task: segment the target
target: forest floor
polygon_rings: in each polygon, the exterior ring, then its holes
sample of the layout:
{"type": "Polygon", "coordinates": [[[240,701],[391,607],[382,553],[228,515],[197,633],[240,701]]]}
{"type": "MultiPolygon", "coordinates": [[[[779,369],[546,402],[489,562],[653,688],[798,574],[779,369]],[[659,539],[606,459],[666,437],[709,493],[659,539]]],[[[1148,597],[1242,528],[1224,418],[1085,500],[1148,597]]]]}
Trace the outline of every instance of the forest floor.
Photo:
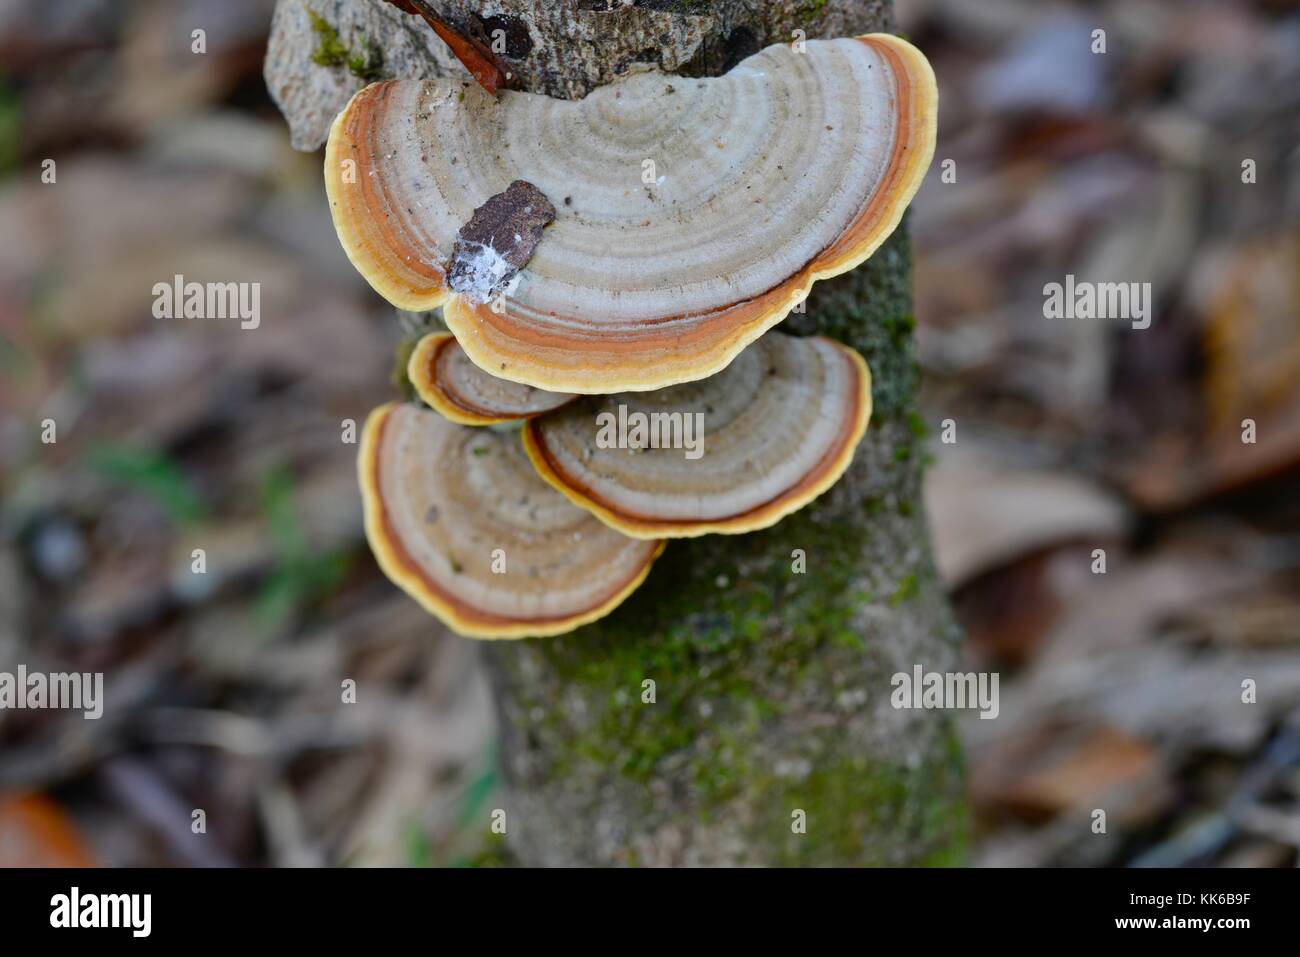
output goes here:
{"type": "MultiPolygon", "coordinates": [[[[88,860],[106,864],[470,864],[494,859],[483,820],[497,790],[492,707],[472,641],[430,637],[427,616],[379,574],[362,536],[353,447],[339,431],[388,397],[399,323],[347,264],[329,222],[317,155],[295,153],[261,82],[270,0],[59,0],[0,13],[0,667],[107,672],[103,719],[50,710],[0,712],[0,862],[88,860]],[[180,273],[188,280],[260,279],[262,325],[155,319],[148,290],[180,273]],[[353,708],[336,707],[345,678],[362,689],[353,708]],[[206,53],[191,53],[193,24],[206,26],[206,53]],[[190,574],[196,547],[204,549],[206,575],[190,574]],[[205,811],[207,834],[193,834],[193,810],[205,811]]],[[[1296,865],[1300,836],[1300,194],[1300,16],[1294,3],[1118,0],[1078,8],[1019,0],[899,0],[901,28],[933,59],[942,92],[940,146],[910,219],[916,255],[917,324],[931,462],[925,494],[941,567],[966,631],[968,664],[1001,676],[999,717],[962,719],[977,826],[974,863],[1296,865]],[[1066,278],[1151,282],[1151,325],[1045,317],[1043,287],[1066,278]],[[1104,54],[1078,43],[1104,29],[1104,54]]]]}

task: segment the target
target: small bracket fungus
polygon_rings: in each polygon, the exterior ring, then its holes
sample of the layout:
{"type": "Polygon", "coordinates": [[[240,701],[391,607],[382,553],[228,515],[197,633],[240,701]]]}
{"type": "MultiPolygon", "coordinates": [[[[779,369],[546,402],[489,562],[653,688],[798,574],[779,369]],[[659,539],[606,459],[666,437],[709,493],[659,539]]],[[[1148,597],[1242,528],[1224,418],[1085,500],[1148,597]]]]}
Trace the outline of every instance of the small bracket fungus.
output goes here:
{"type": "Polygon", "coordinates": [[[933,155],[937,102],[934,75],[922,54],[901,38],[877,34],[855,38],[808,42],[802,54],[781,43],[750,56],[721,78],[690,79],[638,72],[572,102],[506,90],[496,99],[481,89],[445,81],[400,80],[374,84],[359,92],[333,124],[326,151],[325,178],[336,229],[353,264],[379,293],[399,308],[422,311],[444,304],[444,319],[472,361],[493,375],[551,391],[591,394],[652,390],[713,375],[806,297],[814,281],[847,271],[865,260],[897,226],[933,155]],[[511,290],[489,305],[452,290],[448,274],[458,233],[477,208],[517,180],[527,181],[555,202],[556,214],[511,290]],[[355,183],[344,180],[345,159],[355,160],[355,183]],[[653,182],[642,181],[647,158],[655,164],[653,182]]]}
{"type": "Polygon", "coordinates": [[[417,405],[389,403],[372,412],[363,431],[359,464],[367,538],[386,575],[457,633],[476,638],[512,638],[560,634],[601,617],[619,605],[644,579],[664,543],[627,538],[572,505],[538,478],[513,434],[463,428],[417,405]],[[501,550],[508,558],[505,574],[493,571],[493,554],[501,550]]]}
{"type": "Polygon", "coordinates": [[[654,392],[584,398],[562,410],[525,423],[523,437],[528,456],[546,481],[611,527],[637,538],[691,537],[711,533],[740,533],[767,527],[807,504],[835,483],[848,466],[871,417],[870,376],[865,361],[854,350],[825,338],[796,338],[772,332],[750,347],[723,371],[707,379],[654,392]],[[694,458],[662,437],[694,414],[702,417],[702,454],[694,458]],[[625,441],[612,443],[599,434],[603,423],[615,422],[625,441]]]}
{"type": "Polygon", "coordinates": [[[408,377],[420,398],[450,421],[466,426],[484,426],[524,420],[560,408],[577,398],[574,394],[552,393],[491,376],[472,363],[450,333],[430,333],[422,338],[411,355],[408,364],[408,377]]]}

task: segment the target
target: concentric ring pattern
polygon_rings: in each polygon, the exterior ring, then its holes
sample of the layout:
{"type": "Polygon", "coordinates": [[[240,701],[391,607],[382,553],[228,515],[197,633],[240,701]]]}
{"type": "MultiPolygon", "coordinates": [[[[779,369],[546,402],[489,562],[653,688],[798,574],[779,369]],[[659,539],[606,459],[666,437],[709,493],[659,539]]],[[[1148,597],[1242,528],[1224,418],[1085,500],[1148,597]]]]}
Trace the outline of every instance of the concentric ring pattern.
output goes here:
{"type": "Polygon", "coordinates": [[[515,435],[457,426],[432,411],[410,404],[388,404],[373,411],[365,426],[359,463],[367,538],[386,575],[463,636],[491,638],[557,635],[607,614],[642,582],[663,543],[626,538],[570,503],[536,476],[515,435]]]}
{"type": "Polygon", "coordinates": [[[327,150],[326,179],[338,233],[352,261],[380,293],[402,308],[425,309],[444,303],[447,324],[471,359],[491,375],[558,392],[601,393],[652,389],[713,374],[805,297],[813,281],[848,269],[865,259],[894,228],[932,156],[936,94],[929,66],[917,50],[893,36],[807,42],[803,53],[781,44],[756,53],[722,77],[701,80],[639,73],[573,102],[507,91],[496,100],[474,85],[394,80],[361,90],[336,121],[327,150]],[[494,307],[449,295],[441,283],[457,232],[479,205],[517,179],[529,181],[547,196],[558,211],[512,291],[494,307]]]}
{"type": "Polygon", "coordinates": [[[408,377],[420,398],[450,421],[463,425],[481,426],[512,422],[536,416],[563,406],[576,398],[573,394],[553,393],[489,375],[469,360],[450,333],[434,332],[423,337],[411,354],[407,367],[408,377]]]}
{"type": "Polygon", "coordinates": [[[530,459],[543,477],[566,496],[624,534],[649,538],[744,532],[766,527],[805,505],[834,484],[848,466],[870,418],[870,378],[865,362],[854,350],[825,338],[796,338],[773,331],[748,348],[723,371],[707,379],[655,391],[584,398],[562,410],[526,423],[523,439],[530,459]]]}

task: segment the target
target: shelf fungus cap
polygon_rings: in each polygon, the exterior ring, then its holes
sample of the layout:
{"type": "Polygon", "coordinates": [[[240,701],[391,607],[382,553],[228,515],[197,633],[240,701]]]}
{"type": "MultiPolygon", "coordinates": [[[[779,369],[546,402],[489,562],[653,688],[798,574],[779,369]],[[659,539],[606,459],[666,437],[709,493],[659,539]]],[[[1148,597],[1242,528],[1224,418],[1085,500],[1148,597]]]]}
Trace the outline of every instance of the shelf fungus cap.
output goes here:
{"type": "Polygon", "coordinates": [[[573,505],[537,477],[514,435],[460,427],[417,405],[390,403],[371,412],[364,430],[359,461],[367,538],[386,575],[457,633],[475,638],[513,638],[559,634],[607,615],[641,584],[664,543],[623,537],[573,505]]]}
{"type": "Polygon", "coordinates": [[[847,468],[871,417],[870,376],[865,360],[852,349],[822,337],[797,338],[773,332],[747,349],[725,370],[707,379],[654,392],[583,398],[567,408],[524,424],[523,437],[529,458],[545,480],[614,529],[638,538],[690,537],[710,533],[742,533],[770,526],[831,488],[847,468]]]}
{"type": "Polygon", "coordinates": [[[441,332],[424,335],[410,356],[407,370],[409,379],[421,399],[450,421],[466,426],[484,426],[521,421],[560,408],[577,398],[574,394],[548,392],[523,384],[500,379],[490,375],[471,362],[450,333],[441,332]]]}
{"type": "MultiPolygon", "coordinates": [[[[336,230],[352,261],[377,291],[402,309],[444,307],[444,319],[471,359],[493,375],[551,391],[593,394],[650,390],[713,375],[806,297],[814,281],[847,271],[865,260],[895,228],[933,158],[937,105],[936,81],[924,55],[898,37],[875,35],[768,47],[717,78],[684,78],[652,72],[634,73],[575,102],[506,90],[496,99],[471,84],[394,79],[360,90],[335,122],[328,142],[325,173],[336,230]],[[490,298],[453,291],[448,276],[458,239],[481,206],[522,182],[553,206],[555,216],[508,287],[490,298]]],[[[516,234],[500,228],[492,235],[498,253],[516,234]]]]}

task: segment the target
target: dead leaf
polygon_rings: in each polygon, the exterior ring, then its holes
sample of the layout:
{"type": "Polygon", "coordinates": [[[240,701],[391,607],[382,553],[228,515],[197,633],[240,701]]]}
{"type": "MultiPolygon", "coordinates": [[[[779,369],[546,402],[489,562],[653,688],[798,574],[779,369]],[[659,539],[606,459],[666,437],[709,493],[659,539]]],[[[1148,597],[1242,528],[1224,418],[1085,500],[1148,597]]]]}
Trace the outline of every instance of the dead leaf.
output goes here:
{"type": "Polygon", "coordinates": [[[0,797],[0,868],[95,867],[94,856],[72,822],[54,801],[40,794],[0,797]]]}

